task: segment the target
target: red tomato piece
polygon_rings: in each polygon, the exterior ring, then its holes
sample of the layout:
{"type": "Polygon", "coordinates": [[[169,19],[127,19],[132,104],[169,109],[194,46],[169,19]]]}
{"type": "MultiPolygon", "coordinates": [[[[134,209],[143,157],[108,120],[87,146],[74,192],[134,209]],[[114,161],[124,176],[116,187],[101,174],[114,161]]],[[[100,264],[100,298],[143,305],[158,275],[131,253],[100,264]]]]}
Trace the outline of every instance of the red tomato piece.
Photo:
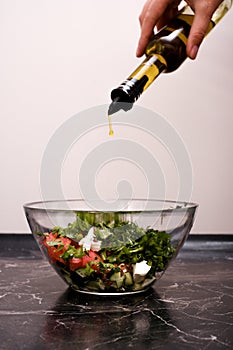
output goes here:
{"type": "MultiPolygon", "coordinates": [[[[79,268],[85,268],[88,263],[91,262],[101,262],[102,260],[100,256],[96,253],[93,251],[91,250],[87,252],[89,253],[85,255],[81,258],[74,258],[70,259],[70,270],[74,271],[75,270],[79,268]]],[[[97,267],[94,263],[91,267],[94,269],[97,269],[97,267]]]]}
{"type": "Polygon", "coordinates": [[[69,266],[71,271],[73,271],[79,268],[83,267],[83,263],[81,258],[74,258],[74,257],[70,259],[69,266]]]}
{"type": "Polygon", "coordinates": [[[55,262],[58,261],[62,262],[62,263],[66,264],[65,260],[61,257],[64,252],[69,249],[69,245],[71,244],[71,240],[65,237],[58,237],[57,239],[57,233],[51,233],[49,234],[48,234],[43,242],[47,249],[48,250],[48,254],[51,260],[55,262]],[[56,243],[57,241],[57,245],[53,246],[51,246],[50,247],[49,242],[53,242],[56,243]]]}

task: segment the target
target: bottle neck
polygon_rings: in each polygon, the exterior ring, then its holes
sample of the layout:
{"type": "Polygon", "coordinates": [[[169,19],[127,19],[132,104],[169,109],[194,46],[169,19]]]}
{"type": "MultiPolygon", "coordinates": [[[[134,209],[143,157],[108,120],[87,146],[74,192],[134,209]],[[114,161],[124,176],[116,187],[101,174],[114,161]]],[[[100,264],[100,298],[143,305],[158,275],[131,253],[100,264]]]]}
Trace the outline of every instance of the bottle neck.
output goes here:
{"type": "Polygon", "coordinates": [[[112,102],[109,113],[112,114],[116,112],[121,109],[128,110],[132,108],[132,104],[138,99],[141,94],[162,72],[166,70],[166,62],[162,56],[158,54],[151,54],[145,58],[145,59],[135,71],[117,88],[112,90],[111,95],[112,102]]]}
{"type": "Polygon", "coordinates": [[[134,80],[140,82],[140,86],[141,92],[148,88],[148,87],[161,73],[165,71],[167,67],[167,63],[163,56],[158,53],[154,52],[150,53],[135,71],[128,77],[127,81],[134,80]]]}

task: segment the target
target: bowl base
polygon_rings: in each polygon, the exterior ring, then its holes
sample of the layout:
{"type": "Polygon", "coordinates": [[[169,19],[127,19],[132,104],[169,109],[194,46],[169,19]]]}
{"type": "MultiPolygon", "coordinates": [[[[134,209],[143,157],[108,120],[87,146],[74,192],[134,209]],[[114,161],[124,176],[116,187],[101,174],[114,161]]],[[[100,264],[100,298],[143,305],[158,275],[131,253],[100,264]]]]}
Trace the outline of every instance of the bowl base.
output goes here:
{"type": "Polygon", "coordinates": [[[71,285],[72,290],[79,293],[89,295],[100,296],[100,297],[102,296],[107,297],[105,296],[114,297],[121,297],[125,296],[141,294],[147,292],[151,289],[151,286],[148,286],[147,288],[140,290],[136,291],[124,292],[103,292],[91,291],[81,290],[71,285]]]}

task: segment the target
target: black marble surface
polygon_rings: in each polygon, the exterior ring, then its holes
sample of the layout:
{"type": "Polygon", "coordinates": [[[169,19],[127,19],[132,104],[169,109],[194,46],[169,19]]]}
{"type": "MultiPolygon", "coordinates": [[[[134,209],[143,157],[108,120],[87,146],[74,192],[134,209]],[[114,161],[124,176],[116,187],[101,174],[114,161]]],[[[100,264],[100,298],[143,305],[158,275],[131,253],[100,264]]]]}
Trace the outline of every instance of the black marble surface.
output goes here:
{"type": "Polygon", "coordinates": [[[19,349],[76,349],[80,350],[131,349],[141,350],[146,349],[202,349],[206,350],[219,349],[233,349],[233,236],[207,236],[191,235],[177,258],[168,269],[162,278],[146,293],[133,296],[109,297],[99,297],[89,296],[73,291],[57,276],[55,272],[42,257],[40,252],[29,235],[0,235],[2,246],[0,253],[0,350],[19,349]]]}

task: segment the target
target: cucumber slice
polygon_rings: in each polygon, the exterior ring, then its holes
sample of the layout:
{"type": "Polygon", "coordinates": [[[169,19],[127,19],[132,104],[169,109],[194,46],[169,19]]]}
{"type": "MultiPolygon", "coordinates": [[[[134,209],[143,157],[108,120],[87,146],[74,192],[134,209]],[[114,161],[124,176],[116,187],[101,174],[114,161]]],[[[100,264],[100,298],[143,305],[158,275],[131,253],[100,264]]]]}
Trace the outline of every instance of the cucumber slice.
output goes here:
{"type": "Polygon", "coordinates": [[[80,268],[76,270],[75,269],[75,273],[81,277],[82,278],[88,277],[86,268],[80,268]]]}
{"type": "Polygon", "coordinates": [[[133,280],[132,276],[130,272],[127,272],[123,275],[125,275],[125,282],[124,282],[126,286],[134,285],[133,284],[133,280]]]}
{"type": "Polygon", "coordinates": [[[115,281],[121,278],[121,272],[119,271],[117,272],[115,272],[111,275],[110,280],[111,281],[115,281]]]}
{"type": "Polygon", "coordinates": [[[86,284],[86,288],[87,288],[94,291],[103,291],[105,290],[105,286],[102,280],[100,279],[99,279],[95,281],[90,281],[86,284]]]}
{"type": "Polygon", "coordinates": [[[116,272],[111,275],[110,280],[110,281],[115,282],[112,285],[112,287],[121,288],[123,286],[125,278],[125,275],[122,275],[121,277],[121,272],[119,271],[120,272],[116,272]]]}

